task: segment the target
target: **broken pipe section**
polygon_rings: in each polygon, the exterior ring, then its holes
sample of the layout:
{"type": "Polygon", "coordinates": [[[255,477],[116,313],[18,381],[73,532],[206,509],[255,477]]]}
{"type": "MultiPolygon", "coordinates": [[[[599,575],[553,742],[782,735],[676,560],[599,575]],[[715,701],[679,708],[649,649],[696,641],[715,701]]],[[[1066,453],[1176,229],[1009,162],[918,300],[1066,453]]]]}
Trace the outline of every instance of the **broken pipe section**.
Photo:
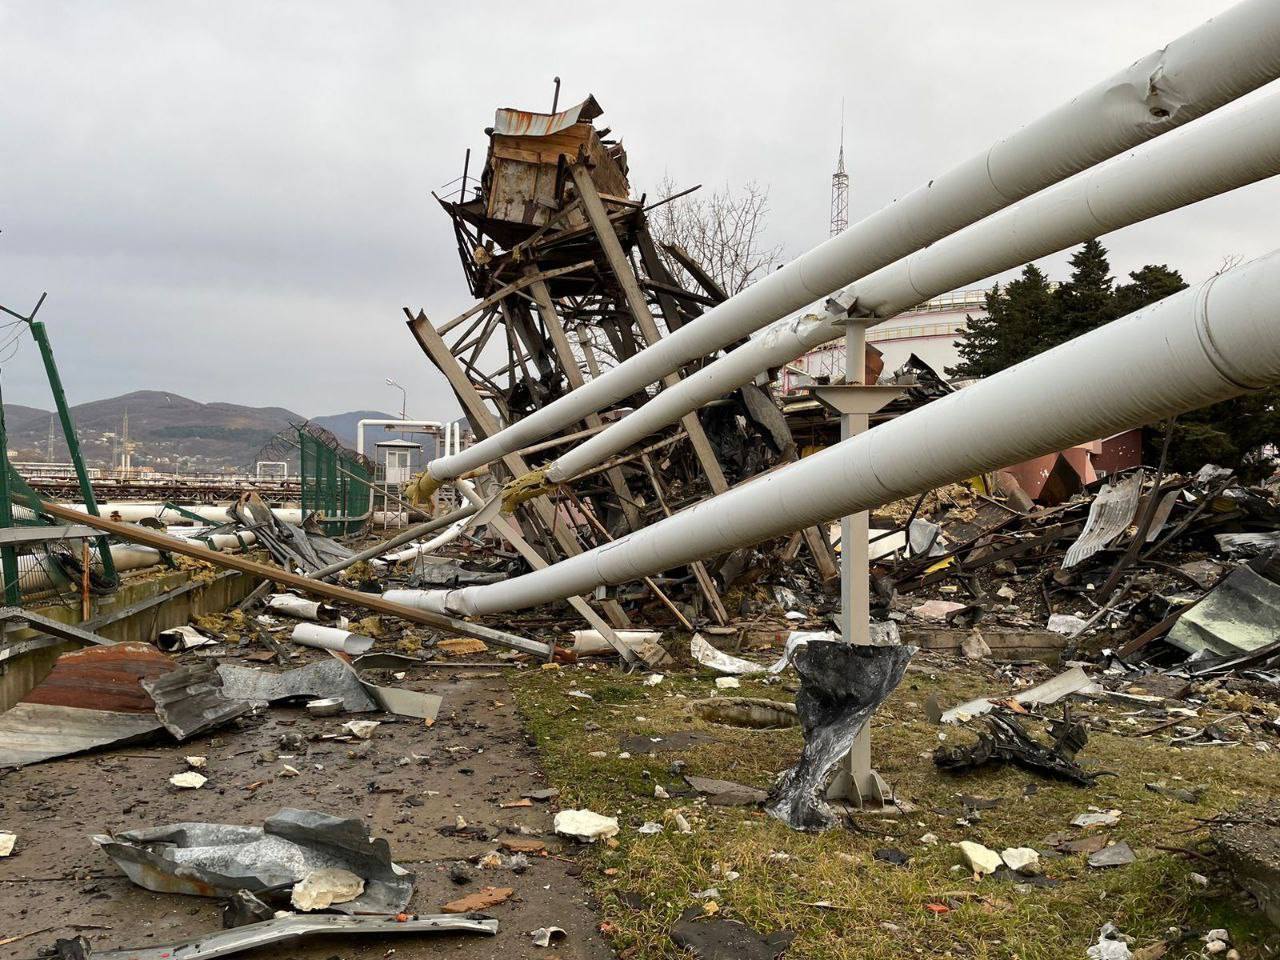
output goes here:
{"type": "Polygon", "coordinates": [[[805,742],[799,762],[783,775],[771,793],[766,811],[795,829],[818,831],[837,825],[837,816],[825,799],[826,790],[862,727],[901,680],[916,647],[855,645],[829,641],[813,641],[796,650],[792,661],[802,683],[796,702],[805,742]]]}

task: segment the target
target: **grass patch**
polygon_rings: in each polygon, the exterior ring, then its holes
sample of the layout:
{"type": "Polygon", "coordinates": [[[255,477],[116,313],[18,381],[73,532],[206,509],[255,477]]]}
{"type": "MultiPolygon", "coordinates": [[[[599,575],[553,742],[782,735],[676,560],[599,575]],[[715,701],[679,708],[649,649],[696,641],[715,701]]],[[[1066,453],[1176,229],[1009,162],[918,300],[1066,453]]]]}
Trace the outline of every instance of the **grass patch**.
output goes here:
{"type": "Polygon", "coordinates": [[[711,725],[696,718],[688,702],[722,693],[790,699],[785,686],[744,679],[740,691],[717,691],[709,674],[672,675],[655,688],[602,666],[526,672],[515,681],[517,701],[564,807],[584,807],[619,818],[623,828],[616,847],[591,847],[583,876],[592,885],[620,955],[637,960],[681,957],[666,933],[697,892],[716,886],[721,912],[764,931],[787,927],[799,935],[787,956],[812,960],[877,960],[925,956],[1051,960],[1081,956],[1107,920],[1144,945],[1162,939],[1169,927],[1228,928],[1243,956],[1271,956],[1277,944],[1265,919],[1206,862],[1159,850],[1159,846],[1190,848],[1205,835],[1201,821],[1234,807],[1246,796],[1268,796],[1280,788],[1280,760],[1246,745],[1177,750],[1151,738],[1139,739],[1119,708],[1098,704],[1084,710],[1104,729],[1092,731],[1081,760],[1116,774],[1086,788],[1053,782],[1010,767],[957,777],[939,773],[928,756],[944,734],[963,739],[963,732],[935,726],[924,717],[924,701],[933,692],[947,705],[1006,687],[990,668],[921,657],[872,724],[876,768],[916,812],[900,818],[860,818],[855,829],[808,835],[793,831],[753,809],[712,807],[675,792],[685,784],[670,768],[674,758],[686,761],[685,772],[768,788],[776,774],[793,763],[801,748],[800,730],[754,731],[711,725]],[[1043,861],[1044,872],[1061,886],[1020,891],[1015,886],[953,870],[961,857],[949,844],[968,838],[992,847],[1029,846],[1044,850],[1047,835],[1074,831],[1069,821],[1090,806],[1123,810],[1121,821],[1107,836],[1130,843],[1139,862],[1113,870],[1090,870],[1080,854],[1043,861]],[[618,738],[698,729],[717,738],[677,754],[622,756],[618,738]],[[1145,790],[1146,782],[1208,786],[1200,803],[1192,805],[1145,790]],[[694,833],[638,834],[634,828],[646,821],[670,822],[677,808],[693,823],[694,833]],[[975,822],[961,824],[963,793],[1000,799],[975,822]],[[874,850],[896,846],[913,858],[905,868],[874,860],[874,850]],[[673,800],[654,799],[655,782],[672,792],[673,800]],[[941,839],[935,847],[919,842],[927,832],[941,839]],[[1192,877],[1197,872],[1211,877],[1207,890],[1192,877]],[[736,871],[740,878],[726,883],[723,871],[736,871]],[[927,905],[940,903],[950,911],[933,913],[927,905]],[[566,696],[572,688],[594,699],[566,696]]]}

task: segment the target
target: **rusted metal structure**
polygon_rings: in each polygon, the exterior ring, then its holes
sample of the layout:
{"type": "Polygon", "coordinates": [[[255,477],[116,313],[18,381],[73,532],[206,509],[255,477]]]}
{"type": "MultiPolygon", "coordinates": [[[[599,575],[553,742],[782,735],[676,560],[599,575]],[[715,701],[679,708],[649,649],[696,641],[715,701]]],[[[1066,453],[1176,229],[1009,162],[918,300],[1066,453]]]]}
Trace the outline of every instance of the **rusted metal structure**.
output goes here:
{"type": "MultiPolygon", "coordinates": [[[[439,326],[406,310],[415,338],[455,391],[479,439],[534,412],[661,339],[728,297],[718,283],[680,247],[659,245],[650,231],[645,197],[633,198],[624,147],[594,124],[602,110],[593,97],[551,115],[503,108],[497,112],[482,170],[472,179],[468,161],[459,190],[437,199],[452,222],[462,264],[476,304],[439,326]],[[699,289],[684,287],[677,275],[692,277],[699,289]]],[[[791,432],[768,388],[750,384],[648,438],[640,447],[523,504],[517,517],[524,536],[547,559],[567,557],[643,526],[796,456],[791,432]]],[[[509,479],[526,475],[568,443],[600,431],[606,423],[643,404],[651,394],[643,392],[589,416],[565,434],[503,457],[502,468],[509,479]]],[[[700,563],[691,568],[697,588],[681,598],[701,616],[723,622],[728,619],[713,575],[700,563]]],[[[824,579],[838,574],[829,545],[816,527],[802,535],[824,579]]],[[[614,628],[628,624],[616,603],[606,600],[604,610],[614,628]]],[[[694,361],[653,389],[671,388],[704,361],[694,361]]],[[[666,601],[659,584],[647,588],[666,601]]]]}

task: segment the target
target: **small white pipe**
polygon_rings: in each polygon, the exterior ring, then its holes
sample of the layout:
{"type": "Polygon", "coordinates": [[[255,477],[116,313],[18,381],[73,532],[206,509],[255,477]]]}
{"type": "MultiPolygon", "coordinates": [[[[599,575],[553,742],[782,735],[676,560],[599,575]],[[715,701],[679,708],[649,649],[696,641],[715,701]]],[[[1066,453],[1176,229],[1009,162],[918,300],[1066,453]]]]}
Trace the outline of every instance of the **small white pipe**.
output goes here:
{"type": "Polygon", "coordinates": [[[303,619],[315,621],[323,620],[332,621],[337,618],[337,611],[332,607],[323,603],[306,599],[292,594],[274,594],[267,597],[266,608],[275,612],[303,619]]]}
{"type": "MultiPolygon", "coordinates": [[[[51,575],[47,558],[41,554],[18,554],[19,585],[23,593],[38,593],[65,585],[65,580],[51,575]]],[[[111,544],[109,548],[114,566],[118,573],[154,566],[162,562],[161,552],[152,548],[128,544],[111,544]]]]}
{"type": "MultiPolygon", "coordinates": [[[[856,282],[841,298],[877,323],[938,295],[1103,234],[1258,181],[1280,173],[1280,91],[1227,112],[1214,115],[1034,195],[856,282]]],[[[650,399],[643,407],[561,455],[546,468],[547,481],[564,482],[770,369],[779,367],[843,333],[843,323],[831,315],[810,315],[782,321],[650,399]]]]}
{"type": "Polygon", "coordinates": [[[1280,76],[1280,4],[1274,0],[1245,0],[1088,90],[969,160],[813,249],[601,375],[466,450],[427,465],[430,477],[445,482],[539,441],[566,426],[627,397],[687,363],[706,356],[868,274],[1040,190],[1207,113],[1280,76]]]}
{"type": "Polygon", "coordinates": [[[298,623],[293,629],[290,639],[295,643],[310,647],[345,653],[350,655],[357,656],[368,652],[374,644],[374,639],[336,628],[310,623],[298,623]]]}
{"type": "Polygon", "coordinates": [[[364,456],[364,433],[366,426],[376,426],[402,428],[405,432],[418,431],[432,428],[439,430],[442,426],[441,422],[435,421],[388,419],[376,419],[370,418],[357,421],[357,453],[364,456]]]}
{"type": "Polygon", "coordinates": [[[592,591],[598,585],[623,583],[861,511],[1029,459],[1280,383],[1280,251],[1276,251],[1043,353],[966,388],[687,509],[674,516],[546,568],[498,583],[449,590],[397,591],[397,599],[429,610],[467,616],[519,610],[592,591]]]}
{"type": "MultiPolygon", "coordinates": [[[[116,514],[124,522],[136,522],[146,519],[157,519],[166,524],[179,524],[190,521],[189,517],[164,506],[161,501],[111,501],[97,504],[99,515],[109,518],[116,514]]],[[[183,509],[215,524],[233,522],[227,511],[233,505],[229,502],[215,504],[183,505],[183,509]]],[[[272,514],[281,521],[295,525],[301,524],[303,518],[301,508],[271,508],[272,514]]],[[[66,503],[67,507],[83,512],[89,512],[83,503],[66,503]]]]}

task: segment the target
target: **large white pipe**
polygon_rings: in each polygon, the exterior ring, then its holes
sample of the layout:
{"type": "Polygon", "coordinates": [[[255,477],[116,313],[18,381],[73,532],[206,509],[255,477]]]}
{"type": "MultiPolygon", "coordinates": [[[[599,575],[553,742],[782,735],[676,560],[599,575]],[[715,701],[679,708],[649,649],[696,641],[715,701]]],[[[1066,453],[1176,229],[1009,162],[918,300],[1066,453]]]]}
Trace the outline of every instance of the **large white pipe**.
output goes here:
{"type": "Polygon", "coordinates": [[[427,473],[433,482],[447,481],[533,443],[653,383],[687,363],[707,355],[828,294],[1010,204],[1211,111],[1280,76],[1280,4],[1274,0],[1246,0],[1164,47],[1150,54],[976,156],[822,244],[600,376],[462,452],[430,462],[427,473]]]}
{"type": "Polygon", "coordinates": [[[539,571],[496,584],[448,590],[396,591],[396,599],[432,610],[472,616],[521,609],[588,592],[601,584],[618,584],[772,538],[1096,438],[1152,422],[1280,382],[1280,250],[1032,358],[998,374],[643,529],[539,571]]]}
{"type": "Polygon", "coordinates": [[[388,419],[361,419],[357,424],[357,453],[364,456],[364,434],[366,426],[378,426],[401,429],[407,432],[415,432],[430,429],[440,430],[443,426],[441,422],[435,421],[388,419]]]}
{"type": "MultiPolygon", "coordinates": [[[[1214,115],[1030,197],[856,282],[842,299],[875,324],[938,295],[1103,234],[1280,173],[1280,91],[1231,111],[1214,115]]],[[[545,469],[548,482],[564,482],[770,369],[782,366],[843,332],[840,317],[808,315],[785,320],[652,398],[642,407],[559,457],[545,469]]]]}

